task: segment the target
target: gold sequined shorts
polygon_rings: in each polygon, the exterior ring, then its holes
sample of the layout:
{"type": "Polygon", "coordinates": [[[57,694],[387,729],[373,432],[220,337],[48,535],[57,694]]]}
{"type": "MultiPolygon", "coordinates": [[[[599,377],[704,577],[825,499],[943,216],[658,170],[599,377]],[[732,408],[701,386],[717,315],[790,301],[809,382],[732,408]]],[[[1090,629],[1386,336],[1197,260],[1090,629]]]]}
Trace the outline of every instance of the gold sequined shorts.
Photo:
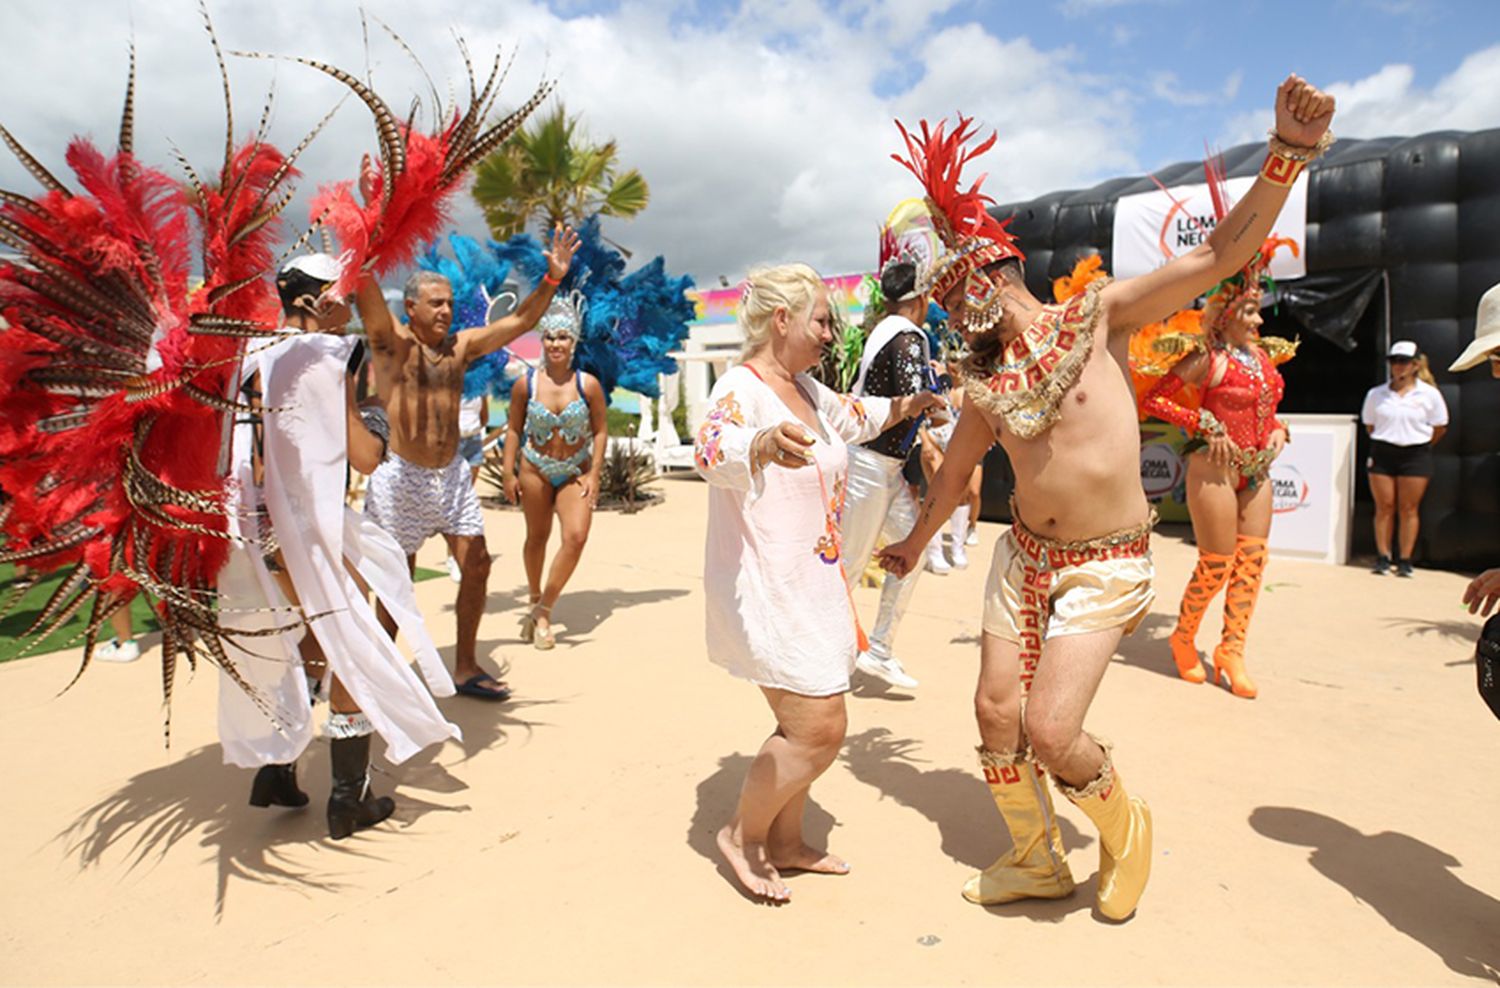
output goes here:
{"type": "Polygon", "coordinates": [[[1155,514],[1142,526],[1084,543],[1061,543],[1033,534],[1018,521],[997,541],[985,593],[983,631],[1005,640],[1040,648],[1040,640],[1061,635],[1081,634],[1123,626],[1127,635],[1141,623],[1155,597],[1152,587],[1154,567],[1148,544],[1155,514]]]}

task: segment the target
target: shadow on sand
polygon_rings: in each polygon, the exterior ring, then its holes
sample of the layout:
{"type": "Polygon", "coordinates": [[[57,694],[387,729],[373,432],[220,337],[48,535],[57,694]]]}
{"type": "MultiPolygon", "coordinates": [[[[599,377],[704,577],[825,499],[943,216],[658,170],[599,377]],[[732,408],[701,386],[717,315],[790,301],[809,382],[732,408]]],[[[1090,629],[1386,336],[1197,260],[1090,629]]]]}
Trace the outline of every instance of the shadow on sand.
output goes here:
{"type": "MultiPolygon", "coordinates": [[[[1116,660],[1130,666],[1159,674],[1175,680],[1179,678],[1167,640],[1176,626],[1176,616],[1149,612],[1132,634],[1124,636],[1117,647],[1116,660]]],[[[1206,649],[1200,646],[1200,654],[1207,662],[1214,646],[1211,642],[1206,649]]]]}
{"type": "MultiPolygon", "coordinates": [[[[1011,847],[1011,839],[978,771],[944,768],[923,769],[923,760],[916,756],[918,741],[894,737],[887,728],[873,728],[847,738],[842,760],[856,779],[927,818],[939,829],[942,852],[957,862],[980,871],[1011,847]]],[[[1056,922],[1071,912],[1092,908],[1092,886],[1081,885],[1069,899],[1056,901],[1030,900],[990,908],[999,915],[1022,915],[1037,921],[1056,922]]],[[[1080,833],[1068,819],[1058,817],[1065,847],[1070,851],[1089,846],[1095,839],[1080,833]]]]}
{"type": "MultiPolygon", "coordinates": [[[[186,839],[209,851],[216,865],[214,918],[222,920],[232,879],[336,892],[342,887],[336,879],[301,864],[300,846],[320,841],[339,854],[353,858],[372,857],[369,844],[356,839],[329,842],[323,810],[329,788],[330,767],[327,741],[318,737],[298,761],[298,781],[311,798],[307,808],[252,808],[247,801],[253,771],[225,765],[219,744],[200,747],[178,761],[136,775],[111,794],[86,809],[55,839],[86,868],[100,865],[111,850],[123,849],[129,870],[161,861],[186,839]]],[[[450,806],[423,799],[416,793],[455,794],[468,786],[438,762],[442,748],[434,745],[398,766],[374,757],[370,768],[373,790],[396,798],[395,814],[381,829],[413,827],[428,812],[466,812],[466,805],[450,806]]],[[[542,725],[519,716],[521,710],[551,701],[513,701],[499,705],[457,697],[440,702],[446,715],[463,730],[465,758],[542,725]]]]}
{"type": "MultiPolygon", "coordinates": [[[[746,900],[759,904],[766,903],[745,891],[720,853],[716,841],[717,832],[734,816],[743,782],[754,756],[736,753],[722,757],[717,770],[698,784],[696,806],[687,835],[687,843],[696,852],[713,863],[719,875],[746,900]]],[[[804,843],[815,848],[828,848],[831,831],[837,824],[834,818],[809,795],[804,813],[804,843]]],[[[799,874],[793,873],[783,878],[793,882],[797,880],[799,874]]]]}
{"type": "Polygon", "coordinates": [[[1457,974],[1500,982],[1500,901],[1464,883],[1451,871],[1462,863],[1445,852],[1402,833],[1389,832],[1367,835],[1335,818],[1299,808],[1262,806],[1250,813],[1249,824],[1261,836],[1289,844],[1312,848],[1307,861],[1318,872],[1370,906],[1395,929],[1424,945],[1457,974]]]}
{"type": "MultiPolygon", "coordinates": [[[[565,591],[554,610],[553,617],[559,647],[571,647],[581,643],[616,611],[638,606],[656,604],[685,596],[691,591],[680,588],[663,588],[648,590],[613,589],[565,591]]],[[[513,630],[505,636],[480,643],[479,652],[481,659],[496,647],[520,644],[520,622],[527,612],[528,592],[524,584],[505,591],[491,591],[486,598],[485,615],[502,614],[502,621],[509,617],[513,630]]],[[[442,607],[444,613],[453,614],[454,602],[448,601],[442,607]]]]}
{"type": "Polygon", "coordinates": [[[1424,644],[1452,647],[1456,650],[1471,651],[1482,627],[1477,618],[1440,620],[1410,617],[1387,617],[1382,621],[1388,629],[1405,634],[1409,638],[1416,639],[1424,644]]]}

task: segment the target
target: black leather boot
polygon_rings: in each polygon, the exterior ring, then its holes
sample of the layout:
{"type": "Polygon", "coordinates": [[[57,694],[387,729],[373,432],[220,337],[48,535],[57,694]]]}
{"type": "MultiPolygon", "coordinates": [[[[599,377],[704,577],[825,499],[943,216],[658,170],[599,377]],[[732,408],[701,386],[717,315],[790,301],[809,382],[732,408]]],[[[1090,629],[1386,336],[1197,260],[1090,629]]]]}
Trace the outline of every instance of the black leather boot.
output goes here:
{"type": "Polygon", "coordinates": [[[307,805],[310,797],[298,787],[294,762],[286,764],[268,764],[261,767],[255,776],[249,800],[250,806],[261,807],[278,806],[295,808],[307,805]]]}
{"type": "Polygon", "coordinates": [[[376,797],[369,792],[368,771],[370,736],[363,736],[331,739],[330,746],[333,786],[328,805],[327,814],[330,836],[336,840],[348,837],[356,830],[374,826],[394,813],[395,803],[390,797],[376,797]]]}

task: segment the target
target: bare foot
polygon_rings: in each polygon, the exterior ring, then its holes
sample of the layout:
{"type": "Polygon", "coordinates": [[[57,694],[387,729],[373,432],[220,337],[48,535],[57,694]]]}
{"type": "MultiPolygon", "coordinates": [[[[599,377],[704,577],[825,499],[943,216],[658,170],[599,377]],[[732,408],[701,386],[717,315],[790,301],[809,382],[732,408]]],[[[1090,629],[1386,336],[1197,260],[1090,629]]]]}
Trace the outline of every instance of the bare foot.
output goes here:
{"type": "Polygon", "coordinates": [[[741,846],[737,841],[731,825],[726,825],[717,834],[716,841],[721,853],[734,872],[742,887],[752,895],[774,902],[786,902],[790,900],[790,890],[781,882],[779,874],[770,862],[763,844],[751,843],[741,846]]]}
{"type": "Polygon", "coordinates": [[[850,868],[849,864],[834,854],[817,850],[803,843],[799,849],[791,852],[771,851],[770,860],[773,866],[780,871],[802,871],[840,875],[849,873],[850,868]]]}

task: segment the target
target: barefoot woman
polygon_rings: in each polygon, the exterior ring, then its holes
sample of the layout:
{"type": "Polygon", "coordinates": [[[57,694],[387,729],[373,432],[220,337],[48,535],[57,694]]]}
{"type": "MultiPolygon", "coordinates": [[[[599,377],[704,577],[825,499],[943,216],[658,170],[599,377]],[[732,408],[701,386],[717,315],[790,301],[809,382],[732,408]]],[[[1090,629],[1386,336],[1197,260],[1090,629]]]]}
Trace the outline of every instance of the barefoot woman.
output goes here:
{"type": "Polygon", "coordinates": [[[574,351],[582,326],[582,299],[576,292],[572,298],[554,300],[539,322],[544,347],[542,372],[528,371],[512,388],[502,470],[507,499],[522,504],[528,530],[523,551],[531,607],[523,621],[522,638],[544,651],[555,646],[550,613],[579,561],[590,530],[607,439],[606,400],[596,377],[573,368],[574,351]],[[562,527],[562,542],[543,588],[543,571],[554,512],[562,527]],[[524,462],[516,472],[517,450],[524,462]]]}
{"type": "Polygon", "coordinates": [[[710,660],[761,688],[777,724],[750,766],[733,819],[718,834],[718,845],[742,886],[753,896],[781,902],[790,899],[781,871],[808,870],[839,874],[849,870],[844,861],[802,842],[803,812],[810,784],[830,766],[842,745],[846,724],[844,700],[860,637],[842,571],[840,521],[847,470],[846,444],[866,441],[938,400],[930,393],[891,399],[869,397],[856,401],[836,395],[807,375],[831,338],[829,300],[820,277],[800,263],[752,272],[740,305],[739,322],[745,337],[745,361],[719,379],[712,394],[713,408],[695,436],[696,470],[711,483],[705,568],[707,646],[710,660]]]}

